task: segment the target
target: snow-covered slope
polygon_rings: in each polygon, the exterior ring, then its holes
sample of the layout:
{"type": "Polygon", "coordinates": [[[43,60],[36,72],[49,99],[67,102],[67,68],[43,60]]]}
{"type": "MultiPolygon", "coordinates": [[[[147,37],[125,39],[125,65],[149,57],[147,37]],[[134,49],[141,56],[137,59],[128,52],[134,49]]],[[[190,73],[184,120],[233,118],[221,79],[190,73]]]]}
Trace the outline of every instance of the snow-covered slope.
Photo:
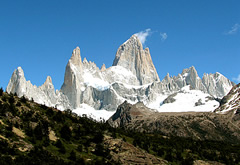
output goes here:
{"type": "Polygon", "coordinates": [[[203,91],[197,90],[190,90],[190,86],[189,85],[184,87],[179,91],[173,94],[169,95],[160,95],[157,99],[157,101],[147,104],[148,108],[155,109],[159,112],[192,112],[190,111],[199,112],[212,112],[215,108],[219,106],[219,102],[218,102],[212,97],[208,94],[201,92],[203,91]]]}
{"type": "Polygon", "coordinates": [[[88,106],[90,105],[85,104],[81,104],[79,108],[73,110],[73,112],[79,115],[79,116],[83,116],[85,115],[92,118],[97,120],[99,121],[105,119],[103,120],[108,120],[115,112],[115,111],[99,110],[93,109],[95,108],[88,106]]]}

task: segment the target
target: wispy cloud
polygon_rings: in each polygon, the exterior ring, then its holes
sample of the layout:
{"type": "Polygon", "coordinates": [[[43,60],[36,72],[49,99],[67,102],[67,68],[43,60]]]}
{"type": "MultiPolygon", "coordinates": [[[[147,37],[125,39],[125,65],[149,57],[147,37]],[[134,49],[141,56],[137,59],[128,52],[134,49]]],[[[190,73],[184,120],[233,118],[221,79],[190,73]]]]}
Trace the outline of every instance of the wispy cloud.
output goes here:
{"type": "Polygon", "coordinates": [[[168,36],[167,37],[167,33],[160,33],[161,39],[163,41],[165,41],[166,40],[168,36]]]}
{"type": "Polygon", "coordinates": [[[232,79],[238,83],[240,83],[240,73],[237,78],[234,78],[232,79]]]}
{"type": "Polygon", "coordinates": [[[235,25],[231,27],[231,30],[230,30],[225,34],[230,35],[237,33],[240,28],[240,24],[236,23],[235,25]]]}
{"type": "Polygon", "coordinates": [[[152,33],[150,28],[147,29],[143,31],[141,31],[135,34],[139,39],[143,45],[146,41],[146,38],[152,33]]]}

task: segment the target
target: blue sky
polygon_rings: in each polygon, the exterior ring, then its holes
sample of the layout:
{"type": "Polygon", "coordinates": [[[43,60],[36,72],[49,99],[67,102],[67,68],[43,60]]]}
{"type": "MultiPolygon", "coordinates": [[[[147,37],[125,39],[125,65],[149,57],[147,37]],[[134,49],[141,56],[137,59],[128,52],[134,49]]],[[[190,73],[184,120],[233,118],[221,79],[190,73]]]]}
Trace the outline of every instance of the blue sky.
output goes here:
{"type": "Polygon", "coordinates": [[[4,0],[0,0],[0,55],[1,59],[0,72],[0,86],[5,89],[14,70],[19,66],[23,68],[26,79],[38,86],[42,85],[49,74],[52,78],[56,89],[60,89],[64,79],[65,67],[71,55],[72,51],[76,46],[80,46],[82,58],[86,57],[87,59],[96,63],[99,68],[104,62],[108,68],[111,66],[115,56],[118,47],[135,33],[141,34],[143,41],[145,38],[144,47],[149,47],[153,62],[161,80],[168,73],[173,76],[181,73],[184,68],[195,66],[200,77],[205,73],[211,73],[220,72],[235,83],[240,82],[240,72],[239,68],[240,56],[240,1],[236,0],[203,0],[199,1],[187,0],[120,0],[97,0],[93,1],[73,0],[20,0],[22,1],[14,0],[8,1],[4,0]]]}

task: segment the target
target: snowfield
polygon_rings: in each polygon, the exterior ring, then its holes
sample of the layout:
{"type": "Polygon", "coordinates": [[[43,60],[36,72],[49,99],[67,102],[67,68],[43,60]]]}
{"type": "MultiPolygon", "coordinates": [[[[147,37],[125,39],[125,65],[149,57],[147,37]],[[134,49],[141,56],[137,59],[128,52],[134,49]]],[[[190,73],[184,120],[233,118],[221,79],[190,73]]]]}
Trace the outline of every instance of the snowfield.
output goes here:
{"type": "Polygon", "coordinates": [[[159,112],[212,112],[219,106],[219,102],[218,102],[215,100],[210,99],[210,95],[202,92],[203,91],[197,90],[190,90],[190,86],[189,85],[184,87],[177,93],[177,95],[173,97],[176,100],[172,103],[167,103],[163,104],[163,101],[168,97],[165,95],[160,95],[155,102],[149,103],[147,106],[150,108],[155,109],[159,112]],[[201,102],[201,105],[196,106],[195,104],[198,102],[201,102]]]}
{"type": "Polygon", "coordinates": [[[104,120],[108,120],[115,112],[115,111],[97,110],[96,110],[92,107],[88,106],[90,105],[85,104],[81,104],[79,108],[73,110],[73,112],[79,115],[80,116],[87,115],[87,116],[92,118],[98,121],[100,121],[104,119],[104,120]]]}

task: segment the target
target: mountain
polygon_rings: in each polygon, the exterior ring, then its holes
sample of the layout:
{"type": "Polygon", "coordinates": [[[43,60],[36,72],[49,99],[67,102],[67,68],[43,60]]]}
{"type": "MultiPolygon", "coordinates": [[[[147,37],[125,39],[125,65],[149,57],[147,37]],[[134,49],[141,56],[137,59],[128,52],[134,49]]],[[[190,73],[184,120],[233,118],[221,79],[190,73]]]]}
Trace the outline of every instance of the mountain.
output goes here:
{"type": "MultiPolygon", "coordinates": [[[[73,50],[72,55],[66,66],[63,85],[59,91],[55,90],[50,77],[48,77],[45,83],[40,87],[33,86],[30,81],[26,81],[23,71],[20,67],[13,73],[6,90],[9,93],[15,93],[20,96],[24,95],[29,99],[33,98],[36,102],[61,109],[71,109],[80,114],[90,108],[104,112],[98,114],[106,114],[106,111],[111,111],[111,115],[117,108],[121,104],[126,100],[130,103],[142,102],[148,107],[163,112],[163,108],[174,104],[163,104],[165,99],[174,95],[177,97],[181,96],[182,98],[194,95],[194,91],[183,92],[184,87],[189,86],[191,90],[199,91],[195,100],[191,99],[194,104],[184,111],[198,111],[202,109],[205,111],[213,111],[218,103],[212,98],[221,98],[227,94],[234,84],[228,79],[219,73],[211,74],[205,74],[202,79],[198,75],[196,70],[193,66],[182,71],[182,73],[172,77],[168,74],[161,82],[157,73],[148,48],[143,49],[143,47],[137,36],[133,35],[118,48],[112,67],[108,68],[103,64],[100,70],[95,63],[87,60],[86,58],[82,59],[79,46],[73,50]],[[199,100],[200,108],[196,108],[195,103],[199,100]],[[204,98],[208,97],[211,98],[210,101],[204,98]],[[182,96],[182,93],[187,94],[182,96]]],[[[164,111],[174,111],[174,109],[165,109],[164,111]]],[[[106,116],[110,116],[110,112],[108,115],[101,116],[107,120],[106,116]]]]}
{"type": "Polygon", "coordinates": [[[208,140],[223,141],[227,142],[236,143],[240,142],[240,117],[232,114],[234,112],[229,112],[225,114],[220,114],[209,112],[178,112],[160,113],[148,108],[141,102],[133,105],[126,102],[120,105],[115,113],[108,121],[111,126],[131,130],[149,133],[158,133],[162,135],[171,136],[175,136],[187,138],[192,138],[198,140],[208,140]]]}

